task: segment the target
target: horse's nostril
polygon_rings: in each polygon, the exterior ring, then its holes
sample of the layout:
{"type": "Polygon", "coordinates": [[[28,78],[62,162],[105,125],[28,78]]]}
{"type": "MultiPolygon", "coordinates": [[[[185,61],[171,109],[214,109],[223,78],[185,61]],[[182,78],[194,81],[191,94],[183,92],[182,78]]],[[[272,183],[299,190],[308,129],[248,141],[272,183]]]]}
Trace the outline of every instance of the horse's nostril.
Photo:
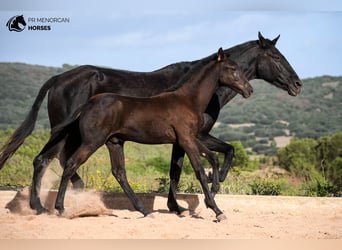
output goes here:
{"type": "Polygon", "coordinates": [[[296,81],[295,83],[296,87],[302,87],[302,82],[300,81],[296,81]]]}

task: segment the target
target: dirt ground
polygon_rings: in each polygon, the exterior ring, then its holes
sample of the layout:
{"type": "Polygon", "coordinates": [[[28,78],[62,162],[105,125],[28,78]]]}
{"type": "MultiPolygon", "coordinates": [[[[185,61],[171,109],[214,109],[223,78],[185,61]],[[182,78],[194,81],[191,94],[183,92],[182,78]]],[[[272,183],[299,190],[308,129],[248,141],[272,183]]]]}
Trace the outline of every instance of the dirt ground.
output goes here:
{"type": "Polygon", "coordinates": [[[285,197],[259,196],[225,195],[217,195],[215,199],[218,205],[224,212],[228,219],[218,223],[212,210],[205,207],[202,195],[179,195],[179,203],[183,206],[189,208],[188,212],[181,216],[168,212],[166,204],[166,197],[162,195],[144,194],[140,195],[147,207],[153,211],[153,218],[149,217],[143,218],[141,214],[133,210],[126,197],[122,194],[107,194],[89,191],[78,193],[68,190],[65,202],[65,215],[57,216],[52,208],[56,193],[51,191],[42,196],[46,208],[51,209],[51,214],[35,215],[28,205],[28,188],[20,192],[10,191],[0,191],[0,239],[273,239],[342,239],[342,198],[285,197]]]}

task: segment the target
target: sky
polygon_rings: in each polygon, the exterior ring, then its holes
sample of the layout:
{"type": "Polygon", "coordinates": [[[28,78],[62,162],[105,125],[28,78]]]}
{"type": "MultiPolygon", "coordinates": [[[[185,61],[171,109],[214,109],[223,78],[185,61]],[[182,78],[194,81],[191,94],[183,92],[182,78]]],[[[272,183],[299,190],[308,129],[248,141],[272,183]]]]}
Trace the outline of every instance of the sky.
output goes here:
{"type": "Polygon", "coordinates": [[[0,3],[0,62],[17,62],[60,67],[64,64],[78,65],[89,64],[114,68],[138,71],[151,71],[176,62],[196,60],[216,52],[219,47],[228,48],[252,40],[257,40],[258,30],[267,38],[272,39],[280,34],[277,47],[287,59],[301,78],[305,78],[325,75],[342,76],[342,1],[334,0],[275,1],[271,0],[177,0],[170,1],[152,0],[127,0],[123,1],[97,0],[69,1],[71,0],[46,1],[30,0],[26,1],[14,0],[5,0],[0,3]],[[25,29],[21,32],[9,31],[6,22],[15,15],[23,15],[26,21],[25,29]],[[67,18],[70,22],[37,22],[38,18],[67,18]],[[29,30],[29,26],[49,26],[49,30],[29,30]]]}

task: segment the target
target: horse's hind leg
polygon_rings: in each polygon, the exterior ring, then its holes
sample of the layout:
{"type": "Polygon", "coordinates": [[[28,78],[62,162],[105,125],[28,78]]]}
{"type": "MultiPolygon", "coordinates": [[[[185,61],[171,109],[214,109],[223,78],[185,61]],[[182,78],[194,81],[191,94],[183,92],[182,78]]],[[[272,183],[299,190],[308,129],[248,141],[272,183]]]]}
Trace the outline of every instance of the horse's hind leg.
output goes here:
{"type": "Polygon", "coordinates": [[[174,144],[172,150],[172,156],[169,175],[170,175],[170,184],[168,198],[167,205],[170,211],[172,212],[176,212],[179,214],[186,210],[186,209],[178,205],[176,198],[177,193],[177,189],[182,169],[185,151],[177,144],[174,144]]]}
{"type": "MultiPolygon", "coordinates": [[[[76,150],[81,143],[81,137],[79,133],[78,127],[78,123],[76,127],[69,127],[70,132],[69,133],[67,139],[68,148],[66,151],[65,147],[61,152],[59,156],[60,165],[64,168],[65,167],[65,163],[68,158],[70,158],[71,154],[76,150]]],[[[80,176],[79,176],[76,171],[75,173],[70,179],[74,189],[79,190],[84,189],[84,184],[80,176]]]]}
{"type": "MultiPolygon", "coordinates": [[[[81,190],[84,189],[84,183],[79,175],[78,175],[76,171],[75,174],[71,176],[70,180],[72,184],[73,189],[77,190],[81,190]]],[[[65,152],[62,151],[60,154],[59,158],[60,164],[64,170],[65,167],[65,163],[68,156],[65,155],[65,152]]]]}
{"type": "Polygon", "coordinates": [[[150,212],[145,210],[144,206],[142,202],[137,196],[129,184],[127,179],[125,167],[124,156],[123,143],[117,143],[109,141],[106,144],[110,154],[111,163],[112,167],[112,173],[130,200],[136,210],[140,212],[145,216],[147,216],[150,212]]]}
{"type": "Polygon", "coordinates": [[[42,206],[40,198],[40,190],[41,182],[43,175],[52,159],[56,157],[61,148],[63,144],[61,142],[46,150],[45,146],[42,151],[36,156],[33,162],[34,170],[32,180],[32,182],[30,200],[30,207],[35,210],[36,210],[38,214],[45,212],[47,212],[47,210],[42,206]]]}

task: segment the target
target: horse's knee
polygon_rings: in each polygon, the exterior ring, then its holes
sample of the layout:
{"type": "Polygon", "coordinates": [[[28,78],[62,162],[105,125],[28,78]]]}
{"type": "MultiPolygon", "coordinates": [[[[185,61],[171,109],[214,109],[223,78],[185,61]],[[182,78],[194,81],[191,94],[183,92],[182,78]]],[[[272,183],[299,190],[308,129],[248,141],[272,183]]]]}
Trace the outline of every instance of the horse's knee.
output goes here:
{"type": "Polygon", "coordinates": [[[235,153],[235,149],[233,145],[229,144],[226,146],[228,146],[226,152],[226,154],[231,155],[229,156],[234,157],[235,153]]]}
{"type": "Polygon", "coordinates": [[[34,169],[35,169],[42,165],[42,155],[39,155],[35,157],[33,161],[33,163],[34,169]]]}

